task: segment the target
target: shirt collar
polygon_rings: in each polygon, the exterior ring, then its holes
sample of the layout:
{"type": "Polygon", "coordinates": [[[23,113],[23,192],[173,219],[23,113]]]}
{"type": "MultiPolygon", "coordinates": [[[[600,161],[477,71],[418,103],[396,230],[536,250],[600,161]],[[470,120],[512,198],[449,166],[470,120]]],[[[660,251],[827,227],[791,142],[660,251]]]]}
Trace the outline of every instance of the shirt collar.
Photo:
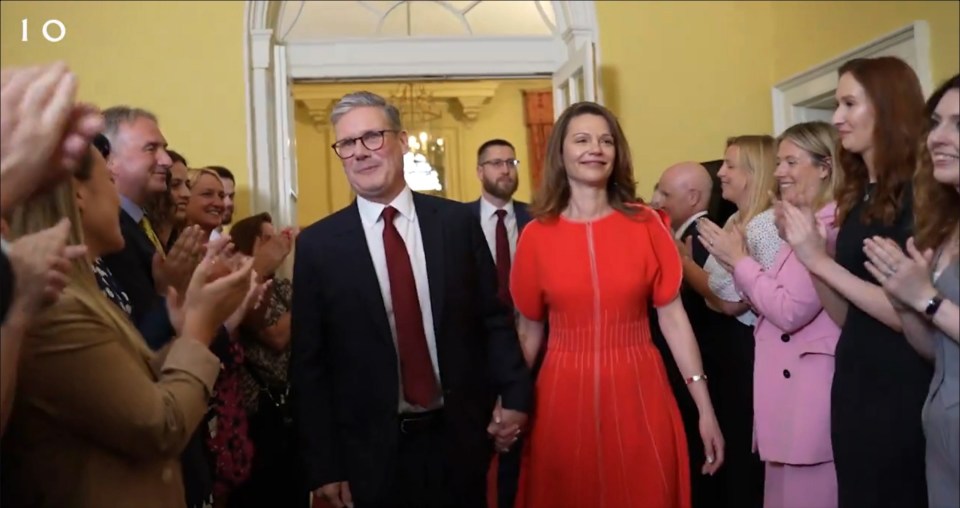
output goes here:
{"type": "MultiPolygon", "coordinates": [[[[480,197],[480,217],[484,219],[488,219],[495,216],[495,212],[499,209],[482,196],[480,197]]],[[[512,198],[502,209],[507,212],[506,217],[512,217],[515,215],[514,204],[512,198]]]]}
{"type": "Polygon", "coordinates": [[[680,239],[688,227],[694,222],[701,217],[707,215],[707,211],[701,211],[694,214],[686,221],[679,227],[674,230],[674,235],[676,239],[680,239]]]}
{"type": "Polygon", "coordinates": [[[126,197],[120,194],[120,201],[121,209],[127,213],[135,222],[139,224],[144,216],[144,212],[143,208],[136,204],[126,197]]]}
{"type": "MultiPolygon", "coordinates": [[[[366,199],[358,195],[357,200],[358,210],[360,214],[362,222],[365,228],[371,227],[379,221],[383,210],[387,206],[366,199]]],[[[413,198],[413,194],[409,187],[404,186],[403,190],[388,204],[396,209],[404,217],[412,221],[415,216],[415,208],[413,198]]]]}

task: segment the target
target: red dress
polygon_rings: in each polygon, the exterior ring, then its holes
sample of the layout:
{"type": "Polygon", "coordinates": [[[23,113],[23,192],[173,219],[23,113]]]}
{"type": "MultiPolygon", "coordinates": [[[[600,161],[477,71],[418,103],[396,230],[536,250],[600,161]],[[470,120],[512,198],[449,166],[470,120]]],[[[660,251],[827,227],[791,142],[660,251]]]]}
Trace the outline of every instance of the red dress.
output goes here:
{"type": "Polygon", "coordinates": [[[631,507],[686,508],[690,506],[689,472],[684,429],[659,352],[652,342],[647,311],[650,300],[657,307],[671,302],[678,294],[682,278],[681,260],[665,220],[650,208],[641,207],[636,218],[617,212],[591,222],[574,222],[561,218],[551,222],[532,222],[525,227],[518,245],[512,270],[511,291],[517,309],[530,320],[550,322],[545,359],[537,380],[535,408],[523,462],[517,506],[531,508],[588,507],[627,508],[631,507]]]}

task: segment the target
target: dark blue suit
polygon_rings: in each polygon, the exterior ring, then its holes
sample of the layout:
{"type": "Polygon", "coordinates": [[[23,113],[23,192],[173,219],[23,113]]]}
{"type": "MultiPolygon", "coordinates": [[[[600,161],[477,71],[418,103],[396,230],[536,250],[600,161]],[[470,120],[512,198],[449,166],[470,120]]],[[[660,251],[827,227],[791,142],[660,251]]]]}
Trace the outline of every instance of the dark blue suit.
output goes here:
{"type": "MultiPolygon", "coordinates": [[[[514,502],[517,492],[523,441],[521,438],[511,449],[508,453],[500,454],[499,466],[497,476],[497,506],[501,508],[510,508],[514,506],[514,502]]],[[[529,213],[527,203],[514,200],[513,204],[516,217],[518,233],[518,239],[524,228],[533,218],[529,213]]],[[[481,201],[479,199],[466,204],[479,221],[480,219],[481,201]]],[[[535,376],[542,356],[542,351],[532,370],[535,376]]]]}

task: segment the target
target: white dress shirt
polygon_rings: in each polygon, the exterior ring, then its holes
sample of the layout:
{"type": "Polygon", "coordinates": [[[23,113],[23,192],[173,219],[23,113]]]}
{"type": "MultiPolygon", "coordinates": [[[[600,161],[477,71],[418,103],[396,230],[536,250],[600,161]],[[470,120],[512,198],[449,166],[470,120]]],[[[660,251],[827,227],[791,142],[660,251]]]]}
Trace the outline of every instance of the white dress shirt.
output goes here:
{"type": "MultiPolygon", "coordinates": [[[[482,197],[480,199],[480,220],[482,229],[489,248],[496,263],[496,227],[498,219],[496,212],[499,209],[482,197]]],[[[514,203],[511,199],[502,209],[507,212],[504,221],[507,232],[511,262],[511,266],[516,251],[516,247],[518,239],[518,227],[516,214],[514,208],[514,203]]]]}
{"type": "MultiPolygon", "coordinates": [[[[406,186],[403,191],[389,204],[399,212],[394,220],[394,224],[405,244],[411,263],[421,311],[425,335],[434,373],[439,385],[439,373],[436,342],[427,269],[423,246],[422,237],[411,190],[406,186]]],[[[357,204],[368,247],[378,280],[393,340],[396,346],[397,336],[386,257],[383,240],[384,223],[381,216],[385,205],[373,202],[357,195],[357,204]]],[[[413,409],[403,401],[403,389],[401,385],[401,412],[413,409]]]]}
{"type": "Polygon", "coordinates": [[[681,240],[684,233],[689,226],[698,219],[707,215],[707,211],[701,211],[694,214],[689,218],[679,227],[674,229],[674,236],[676,240],[681,240]]]}

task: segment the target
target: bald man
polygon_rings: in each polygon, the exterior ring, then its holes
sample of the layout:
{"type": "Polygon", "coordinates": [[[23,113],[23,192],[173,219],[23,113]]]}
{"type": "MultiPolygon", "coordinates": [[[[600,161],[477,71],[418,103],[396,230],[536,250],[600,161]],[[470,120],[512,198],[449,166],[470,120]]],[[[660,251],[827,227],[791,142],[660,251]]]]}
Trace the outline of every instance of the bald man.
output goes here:
{"type": "MultiPolygon", "coordinates": [[[[669,215],[677,240],[690,235],[686,231],[691,228],[697,219],[707,214],[712,191],[713,183],[709,173],[704,166],[696,162],[682,162],[667,168],[661,176],[657,187],[661,197],[660,202],[661,208],[669,215]]],[[[703,265],[703,261],[698,260],[698,264],[703,265]]]]}
{"type": "MultiPolygon", "coordinates": [[[[660,208],[669,215],[676,240],[686,245],[692,260],[702,268],[709,254],[699,241],[695,220],[707,215],[713,184],[711,176],[704,166],[696,162],[682,162],[669,167],[664,171],[657,185],[657,191],[660,195],[660,208]]],[[[655,313],[651,313],[651,329],[654,342],[663,356],[670,383],[678,403],[688,441],[688,450],[690,462],[692,508],[718,508],[722,506],[718,481],[716,477],[702,475],[699,470],[705,459],[699,431],[699,414],[660,330],[655,313]]],[[[709,321],[711,312],[703,298],[685,282],[681,289],[681,298],[699,345],[705,372],[710,372],[710,395],[714,398],[714,356],[709,339],[709,321]]]]}

